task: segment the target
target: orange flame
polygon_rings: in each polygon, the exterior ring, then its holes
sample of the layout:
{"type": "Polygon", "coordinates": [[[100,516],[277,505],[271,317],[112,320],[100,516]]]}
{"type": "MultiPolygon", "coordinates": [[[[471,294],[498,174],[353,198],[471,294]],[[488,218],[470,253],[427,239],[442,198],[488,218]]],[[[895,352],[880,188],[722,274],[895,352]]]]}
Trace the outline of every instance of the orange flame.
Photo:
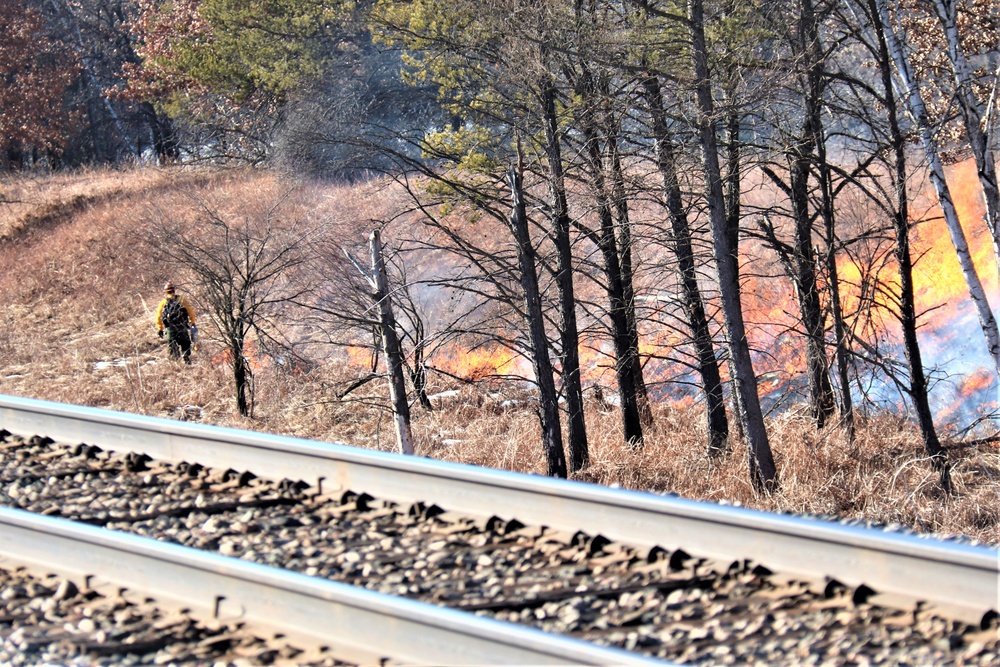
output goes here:
{"type": "Polygon", "coordinates": [[[958,391],[962,398],[970,398],[980,391],[989,388],[993,383],[995,378],[995,374],[987,369],[980,369],[965,377],[959,382],[958,391]]]}
{"type": "MultiPolygon", "coordinates": [[[[256,341],[245,341],[243,352],[244,356],[251,371],[255,373],[263,369],[268,367],[272,364],[272,360],[270,356],[260,351],[256,341]]],[[[231,364],[233,357],[230,348],[225,348],[213,356],[211,361],[215,365],[231,364]]]]}
{"type": "Polygon", "coordinates": [[[434,365],[444,371],[471,381],[480,380],[488,377],[516,372],[518,356],[507,348],[496,346],[482,346],[472,350],[462,350],[456,349],[447,354],[440,355],[433,360],[434,365]]]}
{"type": "MultiPolygon", "coordinates": [[[[937,218],[917,227],[914,256],[920,258],[914,269],[914,277],[918,307],[924,309],[944,304],[944,310],[953,313],[955,305],[968,298],[968,291],[945,223],[933,195],[928,195],[933,205],[933,213],[937,218]]],[[[997,294],[997,266],[990,235],[983,220],[985,209],[974,161],[968,160],[950,167],[948,171],[949,188],[961,223],[973,255],[973,262],[988,294],[997,294]]],[[[940,321],[944,313],[934,315],[935,321],[940,321]]]]}
{"type": "Polygon", "coordinates": [[[370,369],[372,364],[372,352],[371,348],[359,346],[348,346],[346,349],[348,359],[347,362],[349,366],[361,369],[370,369]]]}

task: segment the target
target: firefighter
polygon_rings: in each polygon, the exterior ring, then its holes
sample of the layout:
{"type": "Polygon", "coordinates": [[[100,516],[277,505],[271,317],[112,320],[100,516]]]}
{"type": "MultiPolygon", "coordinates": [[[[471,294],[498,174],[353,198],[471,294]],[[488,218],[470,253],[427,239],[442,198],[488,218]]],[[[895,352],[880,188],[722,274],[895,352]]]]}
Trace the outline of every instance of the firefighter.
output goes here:
{"type": "Polygon", "coordinates": [[[159,337],[163,337],[166,330],[169,354],[172,359],[182,358],[189,365],[192,345],[192,334],[195,330],[195,312],[185,297],[177,295],[173,283],[169,281],[164,284],[164,298],[159,304],[156,315],[156,321],[159,337]]]}

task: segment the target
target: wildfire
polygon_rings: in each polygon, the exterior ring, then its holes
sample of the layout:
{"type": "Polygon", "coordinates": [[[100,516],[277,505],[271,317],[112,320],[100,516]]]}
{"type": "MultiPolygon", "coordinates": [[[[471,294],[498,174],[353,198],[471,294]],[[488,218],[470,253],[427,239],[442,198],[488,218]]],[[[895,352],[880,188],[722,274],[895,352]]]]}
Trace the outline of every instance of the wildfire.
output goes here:
{"type": "MultiPolygon", "coordinates": [[[[959,303],[968,299],[968,293],[945,222],[941,218],[934,198],[934,215],[938,217],[917,228],[914,256],[920,258],[914,269],[918,307],[925,309],[945,304],[945,310],[954,313],[954,309],[959,303]]],[[[983,220],[985,210],[974,161],[970,160],[951,166],[948,175],[949,186],[959,218],[969,243],[975,265],[989,295],[996,295],[998,278],[997,266],[989,233],[983,220]]],[[[936,314],[933,319],[939,323],[943,314],[936,314]]]]}
{"type": "Polygon", "coordinates": [[[364,369],[370,369],[372,364],[372,352],[371,348],[358,346],[347,346],[346,351],[348,358],[348,365],[352,367],[364,369]]]}
{"type": "MultiPolygon", "coordinates": [[[[966,286],[945,224],[940,215],[935,194],[929,187],[911,206],[915,219],[926,220],[915,227],[912,242],[916,306],[921,316],[920,338],[926,368],[977,369],[961,377],[956,390],[956,400],[971,399],[995,382],[969,300],[966,286]]],[[[778,267],[760,263],[773,258],[748,242],[742,278],[744,315],[763,394],[802,391],[806,361],[797,300],[791,282],[778,267]]],[[[998,291],[998,274],[991,239],[983,221],[984,208],[974,163],[970,161],[950,167],[949,185],[984,285],[993,299],[998,291]]],[[[898,286],[898,275],[889,246],[883,245],[873,260],[856,251],[850,258],[843,252],[837,259],[844,311],[850,319],[871,305],[895,311],[889,292],[871,291],[872,272],[882,285],[898,286]],[[862,280],[869,280],[862,293],[862,280]]],[[[670,361],[683,348],[691,349],[684,332],[669,328],[642,331],[640,349],[648,384],[659,384],[655,394],[675,405],[696,401],[689,388],[671,382],[683,377],[693,380],[691,367],[670,361]]],[[[449,349],[436,351],[428,360],[431,366],[452,375],[473,381],[501,375],[531,375],[530,361],[499,345],[463,349],[456,344],[449,349]]],[[[614,386],[613,351],[609,340],[591,336],[580,343],[580,363],[584,386],[614,386]]],[[[349,365],[360,368],[371,368],[371,349],[359,346],[346,348],[349,365]]],[[[867,326],[875,327],[874,334],[898,340],[897,321],[890,315],[867,326]]],[[[641,296],[641,308],[656,309],[665,296],[641,296]]],[[[856,330],[859,322],[849,321],[848,325],[856,330]]]]}

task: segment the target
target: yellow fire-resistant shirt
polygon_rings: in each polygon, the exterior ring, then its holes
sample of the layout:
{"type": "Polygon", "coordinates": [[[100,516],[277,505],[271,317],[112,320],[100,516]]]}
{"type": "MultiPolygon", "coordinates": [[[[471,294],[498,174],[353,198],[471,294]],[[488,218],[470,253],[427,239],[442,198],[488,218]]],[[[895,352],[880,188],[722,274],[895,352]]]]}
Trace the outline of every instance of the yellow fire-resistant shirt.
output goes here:
{"type": "Polygon", "coordinates": [[[195,325],[195,313],[193,309],[185,298],[185,297],[179,295],[175,295],[172,297],[164,298],[159,305],[156,314],[156,322],[158,330],[164,330],[164,325],[162,319],[162,313],[169,299],[172,298],[179,300],[182,307],[187,311],[189,323],[190,327],[195,325]]]}

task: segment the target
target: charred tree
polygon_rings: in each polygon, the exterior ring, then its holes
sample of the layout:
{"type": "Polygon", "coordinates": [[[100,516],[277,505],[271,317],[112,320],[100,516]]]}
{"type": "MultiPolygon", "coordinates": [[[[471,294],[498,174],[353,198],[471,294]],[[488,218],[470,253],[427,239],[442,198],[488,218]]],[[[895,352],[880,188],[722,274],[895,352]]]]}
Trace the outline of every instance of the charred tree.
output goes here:
{"type": "Polygon", "coordinates": [[[579,354],[579,335],[576,311],[576,300],[574,284],[571,226],[567,196],[559,126],[556,107],[556,88],[550,80],[541,85],[541,101],[545,130],[545,151],[548,164],[548,177],[552,201],[551,221],[557,256],[556,282],[559,294],[562,380],[566,399],[569,454],[569,472],[577,472],[589,463],[589,451],[584,414],[584,405],[579,354]]]}
{"type": "Polygon", "coordinates": [[[163,165],[175,162],[180,158],[180,149],[178,137],[172,120],[167,116],[160,114],[150,102],[142,102],[140,106],[141,113],[145,118],[149,128],[151,144],[157,157],[157,164],[163,165]]]}
{"type": "Polygon", "coordinates": [[[567,472],[561,430],[558,400],[549,353],[536,268],[535,250],[531,241],[524,198],[520,165],[512,165],[508,172],[508,179],[511,190],[512,212],[509,218],[509,225],[516,244],[521,284],[524,300],[526,321],[532,354],[532,361],[540,396],[539,415],[542,433],[542,442],[546,458],[548,475],[566,478],[567,472]]]}
{"type": "Polygon", "coordinates": [[[742,407],[744,427],[749,453],[750,478],[755,489],[765,492],[775,488],[778,482],[776,469],[765,426],[743,318],[738,270],[738,259],[727,223],[726,209],[715,124],[716,111],[712,93],[702,0],[688,0],[687,7],[688,28],[690,32],[698,111],[698,125],[717,273],[736,390],[742,407]]]}
{"type": "Polygon", "coordinates": [[[655,144],[657,167],[662,179],[665,202],[671,225],[671,247],[678,263],[683,308],[696,354],[698,372],[702,381],[702,390],[705,397],[708,428],[708,452],[711,457],[727,451],[729,429],[720,370],[702,295],[697,281],[697,270],[690,226],[683,203],[673,142],[667,123],[659,77],[646,75],[642,81],[644,95],[649,109],[652,131],[655,144]]]}
{"type": "MultiPolygon", "coordinates": [[[[803,278],[802,287],[807,296],[801,299],[803,320],[807,336],[807,365],[817,428],[823,428],[826,422],[834,414],[835,404],[825,348],[826,336],[825,319],[815,275],[817,262],[812,250],[812,223],[806,216],[810,215],[808,201],[808,180],[811,163],[820,176],[829,172],[825,159],[825,139],[822,121],[824,78],[824,58],[815,11],[812,0],[800,0],[799,48],[808,67],[806,72],[805,121],[802,149],[796,156],[795,177],[792,188],[796,222],[796,257],[800,260],[803,278]],[[811,289],[807,275],[812,274],[811,289]]],[[[826,211],[832,214],[832,207],[826,211]]]]}
{"type": "Polygon", "coordinates": [[[787,183],[772,169],[765,167],[764,172],[788,196],[793,235],[790,243],[781,243],[770,220],[761,225],[765,240],[779,256],[782,265],[793,285],[799,309],[799,320],[805,340],[806,371],[812,412],[818,429],[822,429],[834,413],[835,403],[826,352],[826,317],[819,289],[818,272],[819,261],[813,243],[815,213],[813,204],[814,198],[813,175],[820,172],[819,145],[824,141],[822,119],[824,81],[823,56],[812,0],[798,0],[799,13],[792,45],[795,62],[803,62],[803,68],[797,72],[800,83],[796,96],[801,96],[803,118],[801,127],[785,152],[788,163],[787,183]]]}
{"type": "Polygon", "coordinates": [[[615,372],[620,395],[622,423],[625,442],[631,446],[640,446],[643,442],[643,433],[638,404],[633,365],[633,355],[638,352],[631,347],[627,312],[630,305],[626,298],[613,214],[611,197],[606,178],[603,152],[596,120],[593,115],[594,94],[590,74],[585,72],[580,78],[578,87],[585,100],[580,122],[591,187],[596,201],[599,230],[590,235],[601,253],[609,303],[612,342],[615,355],[615,372]]]}
{"type": "MultiPolygon", "coordinates": [[[[835,343],[835,354],[841,401],[840,408],[841,416],[849,441],[854,443],[855,431],[854,413],[849,374],[849,353],[847,331],[840,294],[840,282],[837,263],[836,217],[831,166],[827,157],[825,130],[822,121],[822,89],[824,85],[824,53],[819,34],[819,27],[812,0],[802,0],[804,19],[808,10],[808,21],[804,21],[803,32],[807,40],[804,49],[807,55],[809,91],[807,102],[807,113],[810,118],[808,126],[814,135],[813,142],[816,156],[815,169],[820,191],[820,215],[823,221],[826,245],[825,266],[827,275],[828,303],[832,318],[835,343]]],[[[822,412],[817,405],[817,426],[822,428],[818,416],[822,412]]],[[[824,371],[824,379],[829,385],[829,374],[824,371]]],[[[823,361],[825,366],[827,361],[823,352],[823,361]]]]}
{"type": "MultiPolygon", "coordinates": [[[[742,154],[740,140],[741,119],[733,104],[726,118],[727,139],[726,146],[727,168],[724,189],[725,219],[725,233],[728,239],[729,249],[735,260],[735,281],[739,282],[739,233],[740,229],[741,159],[742,154]]],[[[732,355],[727,355],[727,363],[729,370],[733,408],[737,416],[736,423],[739,439],[746,441],[745,425],[746,420],[740,394],[736,385],[736,373],[733,367],[734,361],[732,355]]]]}
{"type": "MultiPolygon", "coordinates": [[[[899,318],[902,332],[904,351],[909,373],[909,390],[924,447],[940,477],[941,485],[946,492],[951,490],[950,465],[936,432],[929,404],[927,380],[924,372],[917,335],[917,320],[912,273],[912,261],[909,243],[909,215],[906,179],[906,139],[900,128],[896,111],[897,106],[893,89],[890,52],[885,27],[878,21],[873,21],[878,44],[878,60],[893,158],[893,180],[895,199],[893,222],[896,244],[894,250],[899,272],[899,318]]],[[[880,15],[876,0],[869,0],[868,8],[874,18],[880,15]]]]}
{"type": "Polygon", "coordinates": [[[615,225],[618,232],[616,242],[620,259],[624,300],[626,304],[626,316],[628,336],[628,344],[631,350],[629,357],[633,380],[636,391],[636,399],[641,421],[644,426],[651,426],[653,422],[653,413],[643,373],[642,361],[639,352],[639,331],[635,303],[634,274],[632,248],[633,243],[628,200],[619,146],[618,122],[607,117],[606,122],[608,126],[607,138],[612,185],[612,196],[616,218],[615,225]]]}

